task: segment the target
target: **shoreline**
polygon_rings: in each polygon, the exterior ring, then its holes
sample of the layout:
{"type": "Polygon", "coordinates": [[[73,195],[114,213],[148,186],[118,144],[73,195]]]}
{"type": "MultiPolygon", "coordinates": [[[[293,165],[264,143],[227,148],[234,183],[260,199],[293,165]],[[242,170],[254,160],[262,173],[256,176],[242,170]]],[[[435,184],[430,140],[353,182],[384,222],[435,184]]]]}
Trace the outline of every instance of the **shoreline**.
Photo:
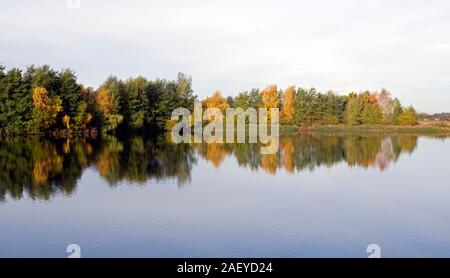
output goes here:
{"type": "MultiPolygon", "coordinates": [[[[422,124],[414,126],[380,125],[370,125],[350,126],[341,124],[339,125],[320,125],[304,127],[301,127],[293,125],[280,125],[279,135],[304,135],[308,134],[325,135],[425,135],[450,137],[450,127],[444,127],[422,124]]],[[[58,130],[44,134],[14,134],[0,133],[0,138],[23,137],[33,137],[54,138],[58,139],[67,138],[93,138],[102,137],[102,134],[97,132],[87,131],[76,132],[65,130],[58,130]]],[[[135,134],[144,135],[155,136],[155,133],[151,132],[150,133],[144,132],[133,131],[128,133],[120,132],[111,135],[121,137],[119,136],[137,135],[135,134]]],[[[166,134],[166,132],[157,133],[157,136],[166,134]]],[[[248,132],[248,125],[246,129],[248,132]]]]}
{"type": "Polygon", "coordinates": [[[433,135],[450,136],[450,127],[443,127],[420,124],[415,126],[407,126],[385,125],[365,125],[357,126],[335,125],[322,125],[313,127],[312,130],[314,133],[321,134],[334,134],[338,133],[343,134],[390,134],[413,135],[433,135]]]}

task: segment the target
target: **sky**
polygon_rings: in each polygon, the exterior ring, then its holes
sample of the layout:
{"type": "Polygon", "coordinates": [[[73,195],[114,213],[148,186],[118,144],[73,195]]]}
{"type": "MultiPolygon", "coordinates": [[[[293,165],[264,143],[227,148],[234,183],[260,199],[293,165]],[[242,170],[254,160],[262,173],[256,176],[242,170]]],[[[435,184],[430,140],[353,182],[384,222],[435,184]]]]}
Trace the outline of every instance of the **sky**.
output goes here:
{"type": "Polygon", "coordinates": [[[189,1],[109,0],[0,0],[0,63],[9,68],[48,64],[56,69],[71,68],[76,71],[81,83],[95,87],[99,85],[112,73],[123,79],[140,74],[150,79],[162,78],[175,79],[178,71],[192,75],[194,92],[202,99],[217,89],[225,95],[236,95],[241,91],[276,84],[283,89],[290,85],[307,88],[314,87],[323,92],[330,90],[343,94],[354,91],[387,89],[405,105],[412,105],[419,111],[428,113],[450,111],[450,1],[386,0],[246,1],[222,0],[189,1]]]}

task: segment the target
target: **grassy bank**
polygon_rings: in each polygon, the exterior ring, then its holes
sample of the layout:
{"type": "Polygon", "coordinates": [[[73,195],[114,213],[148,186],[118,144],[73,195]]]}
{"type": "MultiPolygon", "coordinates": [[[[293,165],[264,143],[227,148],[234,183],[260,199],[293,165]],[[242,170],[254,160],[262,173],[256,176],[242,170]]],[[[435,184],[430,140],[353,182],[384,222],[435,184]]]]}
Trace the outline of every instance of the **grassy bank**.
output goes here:
{"type": "Polygon", "coordinates": [[[280,135],[294,135],[298,133],[299,132],[299,128],[296,126],[294,126],[280,125],[280,135]]]}
{"type": "Polygon", "coordinates": [[[349,134],[400,134],[423,135],[443,135],[450,136],[450,128],[446,127],[442,127],[426,125],[408,126],[375,125],[350,126],[344,125],[325,125],[321,126],[316,126],[313,131],[320,134],[340,133],[349,134]]]}

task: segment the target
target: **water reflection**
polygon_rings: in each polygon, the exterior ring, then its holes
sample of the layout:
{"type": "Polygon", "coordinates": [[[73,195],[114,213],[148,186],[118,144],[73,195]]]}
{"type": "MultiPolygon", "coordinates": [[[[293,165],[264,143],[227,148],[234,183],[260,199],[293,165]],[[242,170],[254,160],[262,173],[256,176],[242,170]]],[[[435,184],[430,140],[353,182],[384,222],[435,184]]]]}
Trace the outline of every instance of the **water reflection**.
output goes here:
{"type": "Polygon", "coordinates": [[[36,138],[9,138],[0,140],[0,200],[4,200],[7,194],[18,201],[25,193],[33,199],[48,200],[56,194],[70,195],[75,189],[84,169],[92,167],[113,187],[123,180],[129,183],[144,184],[151,180],[158,182],[173,178],[181,187],[191,181],[191,172],[200,157],[219,169],[227,157],[234,157],[238,165],[254,171],[262,170],[275,176],[281,168],[292,175],[304,171],[311,171],[320,166],[330,167],[344,161],[350,167],[374,168],[383,171],[398,159],[402,153],[412,153],[417,147],[417,136],[319,136],[313,135],[280,137],[280,150],[276,155],[260,155],[260,147],[256,144],[200,144],[196,145],[172,144],[164,136],[156,139],[137,136],[125,139],[110,137],[92,141],[79,139],[60,141],[40,140],[36,138]]]}

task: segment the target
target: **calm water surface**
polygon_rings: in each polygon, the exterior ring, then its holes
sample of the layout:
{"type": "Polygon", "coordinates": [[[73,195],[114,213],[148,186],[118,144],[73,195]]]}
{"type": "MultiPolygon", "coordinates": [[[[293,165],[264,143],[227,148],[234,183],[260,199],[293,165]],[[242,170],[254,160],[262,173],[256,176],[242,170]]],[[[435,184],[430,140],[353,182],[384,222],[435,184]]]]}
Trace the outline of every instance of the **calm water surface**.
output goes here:
{"type": "Polygon", "coordinates": [[[450,139],[406,136],[287,136],[281,138],[279,154],[260,156],[258,145],[174,145],[166,142],[165,138],[153,139],[134,137],[125,140],[111,137],[100,140],[47,141],[30,138],[0,139],[0,257],[67,257],[66,246],[71,243],[80,244],[83,257],[367,257],[366,246],[373,243],[380,245],[383,257],[450,257],[450,139]]]}

